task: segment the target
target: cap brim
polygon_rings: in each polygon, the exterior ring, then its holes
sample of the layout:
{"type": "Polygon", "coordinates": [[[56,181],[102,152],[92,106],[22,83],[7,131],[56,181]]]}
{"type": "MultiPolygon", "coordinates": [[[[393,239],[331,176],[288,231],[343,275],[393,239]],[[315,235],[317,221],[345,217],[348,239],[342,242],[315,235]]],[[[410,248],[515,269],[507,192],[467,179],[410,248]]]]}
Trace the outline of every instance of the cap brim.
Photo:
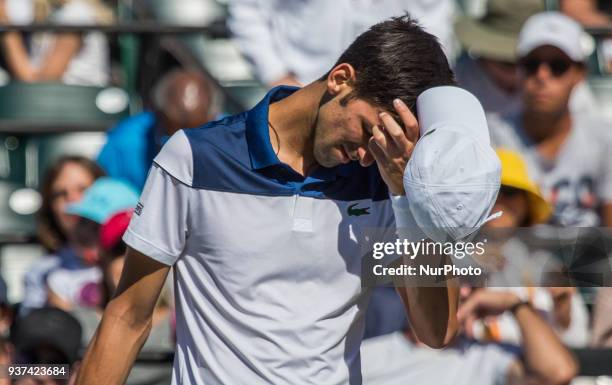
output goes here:
{"type": "Polygon", "coordinates": [[[77,216],[91,220],[97,223],[101,223],[99,216],[92,210],[86,205],[80,203],[76,203],[68,206],[64,211],[68,214],[77,216]]]}
{"type": "Polygon", "coordinates": [[[417,108],[420,125],[421,135],[423,135],[431,129],[435,127],[447,126],[450,127],[462,126],[462,130],[465,134],[469,134],[486,144],[490,144],[490,140],[487,122],[484,110],[481,104],[475,96],[463,88],[452,86],[441,86],[431,88],[421,93],[417,99],[417,108]]]}
{"type": "Polygon", "coordinates": [[[461,43],[468,52],[475,56],[507,62],[516,62],[516,48],[518,37],[502,33],[499,30],[491,28],[477,20],[466,17],[462,17],[456,24],[455,33],[461,43]]]}

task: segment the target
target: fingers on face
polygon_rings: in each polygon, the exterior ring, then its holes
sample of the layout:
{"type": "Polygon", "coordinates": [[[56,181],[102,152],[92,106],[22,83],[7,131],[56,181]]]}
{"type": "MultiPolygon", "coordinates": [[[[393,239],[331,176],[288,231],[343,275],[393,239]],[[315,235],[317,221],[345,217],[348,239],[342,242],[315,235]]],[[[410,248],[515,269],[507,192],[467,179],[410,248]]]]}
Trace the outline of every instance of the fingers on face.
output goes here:
{"type": "Polygon", "coordinates": [[[369,148],[369,142],[368,145],[368,149],[360,159],[360,165],[364,167],[367,167],[371,165],[375,160],[375,159],[369,148]]]}
{"type": "Polygon", "coordinates": [[[372,138],[368,143],[369,152],[375,161],[380,164],[384,164],[383,162],[387,159],[387,155],[381,147],[379,143],[372,136],[372,138]]]}
{"type": "Polygon", "coordinates": [[[378,147],[382,151],[384,156],[388,156],[389,152],[389,145],[392,140],[385,131],[380,126],[376,125],[372,127],[372,137],[370,141],[370,146],[373,141],[375,145],[374,147],[378,147]]]}
{"type": "Polygon", "coordinates": [[[405,150],[410,144],[408,139],[402,128],[395,120],[392,116],[387,113],[380,113],[380,118],[385,128],[386,133],[390,136],[396,146],[401,150],[405,150]]]}
{"type": "Polygon", "coordinates": [[[417,119],[405,103],[398,98],[394,100],[393,104],[395,109],[401,118],[403,123],[406,128],[406,135],[410,141],[414,143],[418,139],[419,135],[419,128],[417,119]]]}

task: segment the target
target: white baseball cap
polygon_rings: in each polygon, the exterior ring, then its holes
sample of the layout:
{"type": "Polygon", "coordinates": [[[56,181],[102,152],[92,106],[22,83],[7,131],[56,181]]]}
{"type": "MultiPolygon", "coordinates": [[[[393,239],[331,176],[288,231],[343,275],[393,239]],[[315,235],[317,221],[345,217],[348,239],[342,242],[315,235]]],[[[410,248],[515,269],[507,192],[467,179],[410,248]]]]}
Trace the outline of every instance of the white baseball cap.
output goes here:
{"type": "Polygon", "coordinates": [[[470,92],[457,87],[444,86],[428,89],[417,98],[417,106],[421,135],[406,167],[404,175],[404,185],[410,209],[419,228],[433,241],[460,240],[475,232],[487,221],[500,187],[501,171],[501,162],[491,146],[485,114],[480,102],[470,92]]]}
{"type": "Polygon", "coordinates": [[[592,37],[586,33],[579,23],[567,16],[559,12],[550,11],[536,14],[527,19],[520,32],[517,45],[517,56],[520,58],[527,56],[530,52],[539,47],[547,45],[553,46],[558,48],[574,61],[579,62],[584,62],[594,49],[594,43],[592,37]]]}

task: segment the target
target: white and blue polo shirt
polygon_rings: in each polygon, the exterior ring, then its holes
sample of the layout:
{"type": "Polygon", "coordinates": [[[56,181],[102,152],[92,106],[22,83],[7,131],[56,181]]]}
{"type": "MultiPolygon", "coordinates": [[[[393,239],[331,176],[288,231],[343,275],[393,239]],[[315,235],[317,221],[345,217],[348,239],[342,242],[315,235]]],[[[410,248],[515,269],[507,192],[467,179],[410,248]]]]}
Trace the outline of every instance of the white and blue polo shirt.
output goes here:
{"type": "Polygon", "coordinates": [[[172,385],[232,384],[361,384],[359,351],[363,330],[363,316],[370,292],[361,286],[361,240],[366,228],[395,226],[387,188],[374,165],[365,169],[356,162],[332,168],[320,168],[305,178],[277,159],[270,142],[268,124],[268,105],[291,94],[295,88],[274,88],[253,110],[194,129],[180,131],[173,136],[155,159],[134,217],[124,238],[128,245],[162,263],[173,266],[177,313],[177,344],[172,385]]]}

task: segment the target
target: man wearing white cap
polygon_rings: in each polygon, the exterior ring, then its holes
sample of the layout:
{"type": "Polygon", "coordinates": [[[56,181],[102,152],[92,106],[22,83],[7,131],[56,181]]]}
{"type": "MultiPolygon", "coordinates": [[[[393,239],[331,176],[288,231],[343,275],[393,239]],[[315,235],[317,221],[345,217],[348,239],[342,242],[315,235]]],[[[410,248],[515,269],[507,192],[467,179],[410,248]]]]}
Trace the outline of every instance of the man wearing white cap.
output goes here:
{"type": "MultiPolygon", "coordinates": [[[[172,384],[196,385],[211,384],[361,384],[359,347],[363,331],[363,317],[372,289],[362,286],[362,247],[369,227],[395,230],[395,223],[413,236],[439,222],[445,211],[428,214],[404,187],[404,171],[420,132],[412,111],[421,92],[436,86],[418,105],[427,135],[442,141],[426,144],[455,161],[450,172],[465,164],[464,177],[456,177],[451,223],[466,227],[479,227],[494,202],[483,200],[462,210],[474,195],[465,188],[470,177],[478,187],[491,180],[491,166],[472,162],[491,159],[483,111],[476,99],[466,92],[453,87],[439,87],[453,84],[453,76],[439,42],[406,16],[375,25],[355,40],[326,75],[303,88],[276,87],[252,110],[202,127],[175,133],[156,158],[124,241],[129,247],[122,279],[84,358],[76,384],[122,384],[150,328],[152,311],[168,271],[173,266],[177,313],[177,343],[172,384]],[[445,140],[445,132],[457,139],[455,131],[464,131],[461,148],[472,151],[471,158],[449,153],[453,144],[445,140]],[[440,104],[437,118],[432,117],[431,103],[440,104]]],[[[457,328],[458,287],[446,284],[438,287],[398,287],[415,333],[425,344],[441,348],[453,338],[457,328]]],[[[436,168],[430,178],[408,177],[407,182],[426,184],[442,180],[444,170],[436,168]]],[[[435,195],[435,202],[445,202],[437,186],[424,186],[419,191],[435,195]]],[[[430,159],[417,160],[415,154],[415,170],[424,171],[431,167],[430,159]]]]}
{"type": "Polygon", "coordinates": [[[532,16],[522,28],[517,46],[521,79],[522,108],[520,112],[499,119],[493,118],[489,121],[492,139],[496,145],[513,149],[521,153],[527,162],[531,175],[540,186],[544,195],[554,206],[552,223],[565,226],[585,226],[612,225],[612,164],[609,157],[609,149],[612,144],[610,127],[593,117],[585,114],[572,113],[568,107],[568,101],[573,90],[585,77],[588,39],[580,25],[565,15],[555,12],[546,12],[532,16]]]}

